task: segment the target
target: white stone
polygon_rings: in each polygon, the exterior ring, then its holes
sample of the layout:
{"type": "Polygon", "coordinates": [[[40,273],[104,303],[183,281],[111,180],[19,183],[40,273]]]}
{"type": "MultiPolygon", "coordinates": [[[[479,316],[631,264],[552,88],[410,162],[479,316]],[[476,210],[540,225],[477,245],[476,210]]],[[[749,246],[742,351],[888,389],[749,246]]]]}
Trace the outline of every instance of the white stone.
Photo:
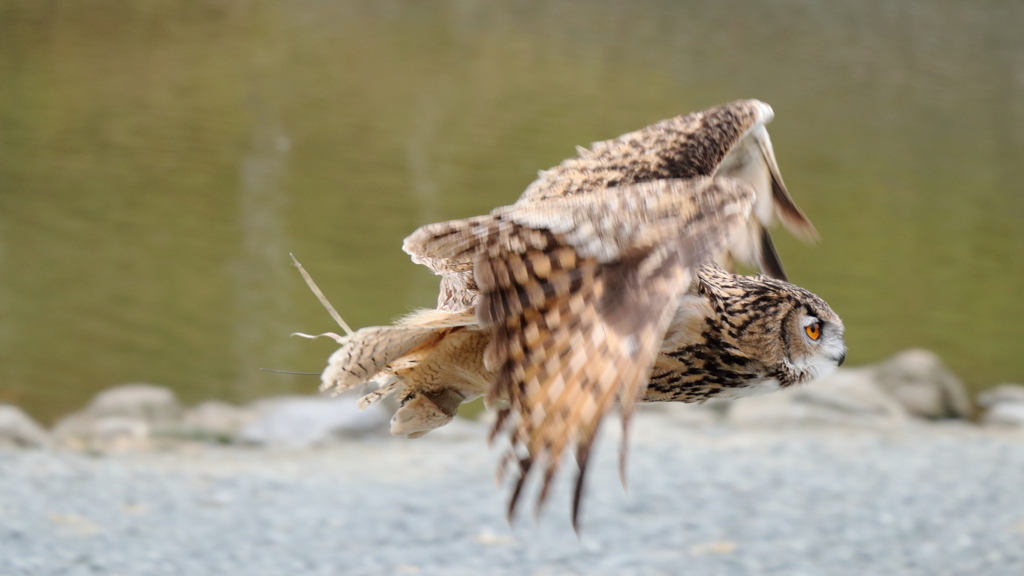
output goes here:
{"type": "Polygon", "coordinates": [[[86,448],[103,451],[147,447],[151,435],[174,433],[182,415],[182,408],[171,389],[148,384],[131,384],[108,389],[98,394],[85,409],[67,416],[59,421],[53,431],[53,435],[61,445],[78,449],[86,448]]]}
{"type": "Polygon", "coordinates": [[[978,403],[987,409],[983,419],[983,424],[991,426],[1016,427],[1024,428],[1024,385],[1018,384],[1001,384],[981,394],[978,399],[978,403]]]}
{"type": "Polygon", "coordinates": [[[147,384],[128,384],[109,389],[99,393],[85,410],[96,417],[113,416],[134,417],[157,426],[171,423],[180,419],[183,410],[174,393],[169,388],[147,384]]]}
{"type": "Polygon", "coordinates": [[[878,366],[877,380],[882,389],[895,398],[913,415],[931,419],[950,418],[970,418],[972,411],[970,401],[961,382],[941,361],[934,353],[921,349],[911,349],[900,353],[878,366]]]}
{"type": "Polygon", "coordinates": [[[1000,403],[988,409],[983,419],[983,424],[987,426],[1014,427],[1024,428],[1024,403],[1000,403]]]}
{"type": "Polygon", "coordinates": [[[700,428],[717,424],[723,420],[725,411],[720,408],[722,404],[729,406],[729,402],[701,403],[703,404],[672,402],[658,402],[654,403],[642,403],[637,405],[638,411],[641,416],[645,414],[656,414],[668,422],[679,426],[700,428]]]}
{"type": "Polygon", "coordinates": [[[127,450],[146,446],[151,435],[150,425],[143,419],[127,416],[105,416],[92,421],[89,436],[91,447],[106,450],[127,450]]]}
{"type": "Polygon", "coordinates": [[[84,411],[64,417],[53,430],[53,436],[62,447],[74,449],[87,449],[101,451],[122,451],[135,448],[140,449],[149,447],[152,428],[145,420],[136,417],[115,415],[99,416],[84,411]]]}
{"type": "Polygon", "coordinates": [[[241,430],[260,417],[261,411],[251,407],[241,407],[218,400],[210,400],[202,403],[186,411],[179,427],[181,436],[188,438],[224,441],[233,440],[241,430]]]}
{"type": "Polygon", "coordinates": [[[777,427],[805,425],[840,425],[868,427],[889,427],[902,425],[907,422],[907,413],[899,403],[880,390],[875,381],[873,368],[841,369],[827,378],[803,386],[799,386],[770,395],[735,400],[727,415],[727,423],[738,426],[754,426],[777,427]]]}
{"type": "Polygon", "coordinates": [[[22,410],[14,406],[6,404],[0,404],[0,448],[20,447],[18,448],[30,447],[34,448],[48,446],[50,439],[46,431],[22,410]]]}
{"type": "Polygon", "coordinates": [[[253,403],[253,409],[264,414],[243,428],[238,435],[238,440],[247,443],[271,445],[299,448],[328,443],[347,437],[371,433],[387,433],[390,417],[382,408],[374,404],[361,411],[355,405],[354,396],[344,396],[335,398],[316,396],[292,396],[281,398],[268,398],[253,403]]]}
{"type": "Polygon", "coordinates": [[[1012,383],[1004,383],[993,387],[980,394],[978,398],[978,404],[985,407],[989,407],[1003,403],[1019,403],[1024,404],[1024,385],[1012,383]]]}

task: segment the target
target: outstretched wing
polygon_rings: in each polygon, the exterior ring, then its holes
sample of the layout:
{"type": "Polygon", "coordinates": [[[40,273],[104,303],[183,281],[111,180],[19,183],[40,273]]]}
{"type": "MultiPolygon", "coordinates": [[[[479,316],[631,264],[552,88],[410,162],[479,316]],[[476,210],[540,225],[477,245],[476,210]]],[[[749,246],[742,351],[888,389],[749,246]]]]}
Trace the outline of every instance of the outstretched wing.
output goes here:
{"type": "MultiPolygon", "coordinates": [[[[717,176],[737,178],[749,184],[755,191],[755,218],[748,221],[748,232],[721,256],[723,260],[738,260],[774,277],[787,280],[786,274],[767,229],[777,216],[790,231],[802,239],[812,241],[817,239],[817,231],[793,201],[784,185],[765,126],[774,118],[771,106],[757,100],[741,100],[659,122],[611,140],[593,143],[590,149],[578,147],[578,155],[539,173],[517,201],[519,205],[552,199],[586,194],[626,185],[659,180],[717,176]]],[[[456,265],[425,255],[415,260],[443,276],[438,303],[439,309],[453,311],[469,309],[476,301],[478,289],[473,282],[470,260],[464,260],[456,265]]]]}
{"type": "Polygon", "coordinates": [[[443,270],[474,270],[481,297],[476,309],[479,323],[493,330],[493,339],[485,354],[485,364],[500,372],[491,399],[506,399],[510,406],[500,414],[495,432],[510,431],[512,444],[506,458],[518,475],[508,507],[512,517],[520,494],[532,470],[543,468],[542,486],[536,507],[542,506],[566,448],[575,444],[578,473],[572,520],[576,522],[589,451],[601,419],[618,398],[626,418],[643,390],[668,324],[691,279],[693,267],[713,258],[744,234],[755,196],[747,184],[730,178],[664,179],[573,196],[545,199],[497,209],[487,216],[425,226],[406,239],[404,248],[417,262],[426,259],[443,270]]]}
{"type": "Polygon", "coordinates": [[[787,279],[766,228],[778,217],[789,230],[803,240],[817,240],[817,232],[793,201],[784,184],[776,162],[772,145],[765,126],[775,117],[771,107],[757,100],[740,100],[701,111],[665,120],[611,140],[593,143],[590,149],[578,148],[578,156],[564,161],[556,167],[541,172],[519,199],[520,204],[546,199],[584,194],[612,187],[663,179],[720,176],[736,178],[747,182],[756,192],[755,211],[757,219],[751,219],[746,240],[732,247],[731,256],[777,278],[787,279]]]}

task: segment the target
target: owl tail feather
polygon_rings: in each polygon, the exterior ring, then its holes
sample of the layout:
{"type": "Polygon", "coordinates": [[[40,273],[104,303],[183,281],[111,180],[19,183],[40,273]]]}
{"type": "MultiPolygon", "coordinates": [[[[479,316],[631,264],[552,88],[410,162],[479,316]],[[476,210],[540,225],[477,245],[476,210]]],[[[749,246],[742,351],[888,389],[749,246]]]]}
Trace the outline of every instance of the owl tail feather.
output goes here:
{"type": "Polygon", "coordinates": [[[419,347],[430,343],[442,337],[447,328],[475,324],[475,317],[471,311],[453,313],[434,310],[423,310],[411,314],[392,326],[379,326],[363,328],[347,336],[336,339],[342,346],[329,358],[327,367],[322,374],[320,390],[341,393],[366,382],[379,379],[386,368],[419,347]]]}

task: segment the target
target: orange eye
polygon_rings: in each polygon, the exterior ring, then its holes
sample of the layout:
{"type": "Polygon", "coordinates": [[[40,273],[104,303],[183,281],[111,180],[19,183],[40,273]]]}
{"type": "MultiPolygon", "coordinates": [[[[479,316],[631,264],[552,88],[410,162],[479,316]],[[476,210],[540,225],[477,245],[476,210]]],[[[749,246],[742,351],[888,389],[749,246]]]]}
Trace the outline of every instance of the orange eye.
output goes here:
{"type": "Polygon", "coordinates": [[[805,332],[812,340],[816,341],[820,338],[821,332],[820,328],[821,328],[820,322],[815,322],[805,327],[805,332]]]}

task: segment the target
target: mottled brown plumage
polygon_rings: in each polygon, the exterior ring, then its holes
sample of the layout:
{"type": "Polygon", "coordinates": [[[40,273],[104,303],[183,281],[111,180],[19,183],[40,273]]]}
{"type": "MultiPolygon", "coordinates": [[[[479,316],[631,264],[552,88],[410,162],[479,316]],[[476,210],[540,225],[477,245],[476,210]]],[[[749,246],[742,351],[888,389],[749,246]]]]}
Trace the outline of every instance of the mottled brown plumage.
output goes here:
{"type": "MultiPolygon", "coordinates": [[[[749,221],[749,234],[720,257],[724,264],[738,259],[778,278],[787,279],[766,227],[778,216],[788,230],[804,240],[815,241],[818,237],[817,231],[792,200],[783,182],[765,126],[775,115],[769,106],[756,100],[741,100],[706,110],[665,120],[611,140],[593,143],[590,149],[577,147],[577,156],[565,160],[556,167],[540,171],[536,180],[528,186],[517,202],[521,204],[547,199],[571,196],[625,185],[664,179],[721,176],[738,178],[750,184],[756,192],[755,209],[756,218],[749,221]]],[[[443,271],[434,269],[443,275],[438,309],[455,311],[471,306],[475,298],[472,271],[443,271]]],[[[428,260],[419,262],[433,268],[428,260]]]]}
{"type": "Polygon", "coordinates": [[[437,310],[417,313],[392,327],[366,328],[344,339],[323,375],[323,389],[343,390],[372,379],[382,387],[363,401],[367,402],[396,391],[403,405],[392,420],[392,432],[416,437],[451,420],[460,402],[482,395],[500,414],[493,434],[508,433],[511,443],[504,462],[513,475],[510,517],[530,473],[540,471],[542,483],[536,506],[542,506],[565,451],[573,447],[580,470],[572,512],[575,524],[589,451],[601,420],[616,402],[621,405],[626,430],[635,400],[696,402],[713,397],[739,397],[807,381],[835,366],[845,354],[841,322],[821,299],[788,283],[766,228],[777,215],[790,230],[805,238],[815,238],[815,230],[791,200],[779,174],[764,124],[772,119],[769,106],[750,99],[671,119],[592,147],[538,176],[516,204],[496,209],[486,216],[424,226],[406,239],[403,248],[417,261],[443,276],[437,310]],[[714,265],[734,259],[749,263],[777,278],[737,276],[714,265]]]}
{"type": "Polygon", "coordinates": [[[729,273],[714,265],[698,267],[696,279],[685,296],[665,337],[644,396],[646,402],[665,401],[700,402],[713,398],[737,398],[770,392],[826,375],[845,359],[844,327],[840,319],[823,300],[808,291],[783,281],[762,275],[752,277],[729,273]],[[813,322],[820,322],[820,335],[812,341],[803,329],[813,322]]]}

